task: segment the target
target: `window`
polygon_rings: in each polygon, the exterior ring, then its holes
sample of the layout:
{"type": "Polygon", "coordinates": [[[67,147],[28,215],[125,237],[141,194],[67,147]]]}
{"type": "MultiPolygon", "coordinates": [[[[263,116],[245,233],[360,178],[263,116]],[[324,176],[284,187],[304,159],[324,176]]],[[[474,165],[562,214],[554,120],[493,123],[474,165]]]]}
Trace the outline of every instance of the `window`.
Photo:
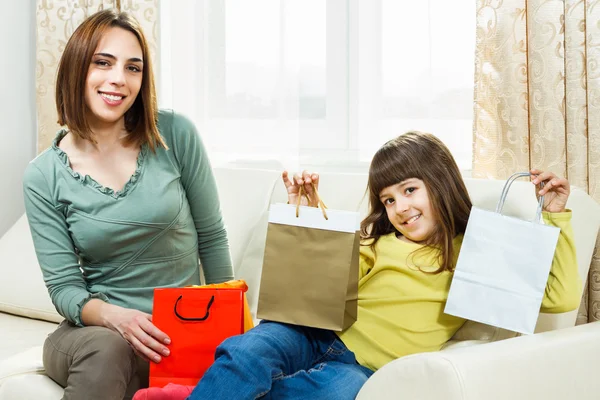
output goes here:
{"type": "Polygon", "coordinates": [[[210,153],[214,166],[228,163],[280,168],[308,167],[319,170],[364,170],[375,150],[386,141],[408,130],[414,129],[433,132],[448,145],[462,169],[470,169],[471,159],[475,34],[475,2],[384,0],[252,0],[180,0],[176,2],[161,2],[159,104],[184,113],[194,120],[210,153]]]}

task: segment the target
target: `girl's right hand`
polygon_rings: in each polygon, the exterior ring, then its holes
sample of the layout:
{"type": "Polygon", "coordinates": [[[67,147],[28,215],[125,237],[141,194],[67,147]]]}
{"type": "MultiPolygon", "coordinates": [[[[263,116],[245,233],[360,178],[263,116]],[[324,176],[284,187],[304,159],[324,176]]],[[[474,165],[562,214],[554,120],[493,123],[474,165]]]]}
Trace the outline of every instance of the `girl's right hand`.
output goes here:
{"type": "Polygon", "coordinates": [[[130,345],[136,353],[147,361],[160,362],[163,356],[168,356],[170,353],[166,345],[170,344],[170,339],[165,333],[161,331],[153,324],[151,315],[138,310],[119,307],[114,305],[108,309],[104,317],[107,327],[119,333],[130,345]]]}
{"type": "Polygon", "coordinates": [[[313,207],[318,207],[319,202],[318,197],[314,192],[313,188],[313,184],[316,189],[318,189],[319,179],[319,175],[315,173],[310,173],[305,170],[300,174],[296,173],[291,180],[289,177],[288,171],[283,171],[282,176],[283,181],[288,193],[288,204],[297,205],[300,187],[303,186],[305,192],[308,196],[308,201],[305,196],[302,196],[300,204],[313,207]]]}

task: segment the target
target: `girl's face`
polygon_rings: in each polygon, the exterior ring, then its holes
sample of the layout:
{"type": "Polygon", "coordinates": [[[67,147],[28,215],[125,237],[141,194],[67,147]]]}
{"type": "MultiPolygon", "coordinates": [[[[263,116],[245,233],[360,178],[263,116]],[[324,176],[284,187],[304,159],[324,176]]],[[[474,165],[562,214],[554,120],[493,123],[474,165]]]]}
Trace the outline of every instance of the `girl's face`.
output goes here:
{"type": "Polygon", "coordinates": [[[133,104],[140,90],[142,82],[143,54],[139,41],[133,33],[118,27],[112,27],[105,32],[96,49],[87,73],[85,95],[88,121],[93,128],[107,128],[118,123],[123,123],[124,114],[133,104]]]}
{"type": "Polygon", "coordinates": [[[415,178],[411,178],[397,184],[384,188],[380,193],[379,197],[386,210],[388,218],[392,224],[402,235],[401,239],[410,242],[421,242],[427,239],[434,232],[436,225],[436,220],[433,214],[431,204],[425,184],[422,180],[415,178]]]}

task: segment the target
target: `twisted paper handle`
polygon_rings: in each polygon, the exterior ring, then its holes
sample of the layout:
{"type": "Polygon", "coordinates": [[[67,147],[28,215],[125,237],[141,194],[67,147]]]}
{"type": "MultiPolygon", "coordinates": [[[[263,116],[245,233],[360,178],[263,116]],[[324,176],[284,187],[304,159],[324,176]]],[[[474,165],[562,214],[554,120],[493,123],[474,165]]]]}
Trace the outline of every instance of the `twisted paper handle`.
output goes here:
{"type": "MultiPolygon", "coordinates": [[[[323,215],[326,220],[328,220],[328,218],[327,214],[325,210],[327,208],[323,201],[322,201],[314,184],[315,183],[311,183],[312,187],[313,190],[317,198],[318,202],[319,205],[322,211],[323,215]]],[[[307,194],[305,193],[304,186],[300,186],[296,207],[296,216],[298,219],[299,215],[299,210],[301,199],[304,196],[310,203],[310,199],[309,199],[307,194]]]]}

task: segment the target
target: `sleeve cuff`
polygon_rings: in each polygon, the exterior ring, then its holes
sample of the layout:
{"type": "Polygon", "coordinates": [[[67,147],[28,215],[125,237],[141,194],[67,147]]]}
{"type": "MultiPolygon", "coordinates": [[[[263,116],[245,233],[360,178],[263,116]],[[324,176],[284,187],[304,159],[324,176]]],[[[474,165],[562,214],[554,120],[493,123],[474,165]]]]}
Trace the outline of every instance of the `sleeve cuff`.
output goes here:
{"type": "Polygon", "coordinates": [[[76,326],[81,327],[85,326],[81,318],[81,314],[84,307],[91,299],[99,299],[107,303],[111,303],[108,298],[104,293],[90,293],[76,304],[76,308],[77,308],[74,322],[76,326]]]}
{"type": "Polygon", "coordinates": [[[545,223],[547,224],[549,223],[555,225],[555,223],[566,222],[570,221],[572,217],[572,211],[569,209],[565,209],[565,212],[553,213],[545,211],[542,212],[542,216],[545,223]]]}

